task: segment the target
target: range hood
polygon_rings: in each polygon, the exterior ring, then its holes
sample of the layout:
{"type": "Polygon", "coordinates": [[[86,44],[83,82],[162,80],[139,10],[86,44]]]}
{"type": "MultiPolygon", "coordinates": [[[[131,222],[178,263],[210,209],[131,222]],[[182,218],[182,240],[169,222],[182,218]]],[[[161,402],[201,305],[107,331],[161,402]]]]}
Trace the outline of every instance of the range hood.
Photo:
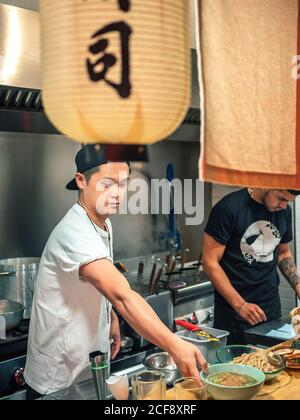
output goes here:
{"type": "MultiPolygon", "coordinates": [[[[60,134],[50,122],[44,112],[41,95],[40,70],[40,25],[38,12],[6,5],[0,3],[0,132],[13,132],[51,134],[60,134]]],[[[192,49],[192,67],[193,71],[192,96],[191,106],[182,124],[177,131],[166,140],[187,141],[198,141],[200,132],[199,87],[197,69],[197,60],[196,51],[192,49]]]]}

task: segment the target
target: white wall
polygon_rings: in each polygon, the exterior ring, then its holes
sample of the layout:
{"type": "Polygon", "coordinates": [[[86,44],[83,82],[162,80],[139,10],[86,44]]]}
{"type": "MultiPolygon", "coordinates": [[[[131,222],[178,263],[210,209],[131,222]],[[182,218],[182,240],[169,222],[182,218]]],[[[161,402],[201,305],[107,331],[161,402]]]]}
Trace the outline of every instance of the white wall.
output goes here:
{"type": "Polygon", "coordinates": [[[227,195],[232,192],[236,191],[241,188],[239,188],[213,184],[212,187],[212,204],[213,206],[218,202],[226,195],[227,195]]]}

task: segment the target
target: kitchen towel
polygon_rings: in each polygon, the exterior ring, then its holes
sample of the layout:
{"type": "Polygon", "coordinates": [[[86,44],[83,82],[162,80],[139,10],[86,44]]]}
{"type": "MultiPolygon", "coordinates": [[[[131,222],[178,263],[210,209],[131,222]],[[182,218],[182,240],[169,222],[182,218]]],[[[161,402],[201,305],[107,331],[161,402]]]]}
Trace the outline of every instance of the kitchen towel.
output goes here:
{"type": "Polygon", "coordinates": [[[300,19],[300,0],[199,0],[199,23],[200,73],[202,96],[202,121],[200,171],[200,179],[221,184],[269,188],[281,188],[300,189],[300,19]]]}

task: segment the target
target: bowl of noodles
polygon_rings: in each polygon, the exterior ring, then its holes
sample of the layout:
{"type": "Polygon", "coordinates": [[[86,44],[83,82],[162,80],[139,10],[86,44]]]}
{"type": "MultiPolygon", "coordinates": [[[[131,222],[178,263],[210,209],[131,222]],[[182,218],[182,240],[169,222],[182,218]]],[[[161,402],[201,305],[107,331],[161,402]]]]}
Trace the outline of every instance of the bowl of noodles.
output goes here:
{"type": "Polygon", "coordinates": [[[256,396],[260,392],[265,380],[265,376],[263,372],[251,366],[234,364],[232,363],[227,363],[225,364],[220,364],[210,365],[208,368],[208,374],[202,371],[200,375],[202,381],[205,383],[207,391],[212,398],[216,400],[250,400],[256,396]]]}
{"type": "Polygon", "coordinates": [[[281,374],[286,368],[286,364],[285,359],[281,356],[275,355],[270,351],[249,346],[237,345],[229,345],[220,348],[217,352],[217,360],[221,363],[230,363],[251,366],[260,370],[265,374],[265,382],[269,382],[273,380],[281,374]]]}

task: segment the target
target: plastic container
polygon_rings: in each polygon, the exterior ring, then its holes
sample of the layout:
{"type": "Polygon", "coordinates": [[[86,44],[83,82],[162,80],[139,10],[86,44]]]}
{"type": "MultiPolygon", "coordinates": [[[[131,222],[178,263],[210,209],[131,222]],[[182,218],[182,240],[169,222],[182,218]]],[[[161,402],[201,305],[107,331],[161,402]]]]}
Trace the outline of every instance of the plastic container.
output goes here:
{"type": "Polygon", "coordinates": [[[198,347],[209,364],[215,364],[219,362],[216,355],[217,350],[227,344],[227,337],[229,336],[229,332],[227,331],[217,329],[204,326],[200,326],[204,331],[210,334],[219,339],[219,342],[214,341],[210,341],[202,338],[198,340],[196,334],[186,330],[179,331],[176,334],[184,340],[194,344],[198,347]]]}

